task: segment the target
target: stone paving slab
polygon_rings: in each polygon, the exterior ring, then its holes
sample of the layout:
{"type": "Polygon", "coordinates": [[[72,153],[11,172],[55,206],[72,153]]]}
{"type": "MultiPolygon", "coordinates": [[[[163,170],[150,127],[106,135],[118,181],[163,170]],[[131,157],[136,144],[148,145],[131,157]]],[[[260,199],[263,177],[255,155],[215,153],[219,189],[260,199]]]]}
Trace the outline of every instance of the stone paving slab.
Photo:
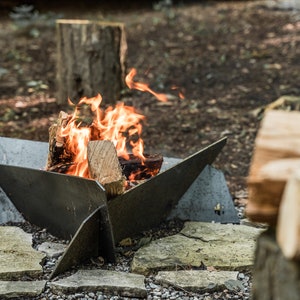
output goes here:
{"type": "Polygon", "coordinates": [[[55,293],[61,292],[65,293],[90,292],[101,291],[107,293],[113,294],[126,297],[133,297],[142,298],[147,296],[146,288],[144,283],[145,277],[141,275],[123,272],[112,271],[106,270],[97,269],[95,270],[80,270],[68,277],[54,281],[49,283],[51,290],[55,293]]]}
{"type": "Polygon", "coordinates": [[[43,243],[37,247],[38,251],[40,251],[46,254],[47,257],[52,258],[57,258],[63,254],[67,247],[67,246],[61,243],[49,242],[45,242],[43,243]]]}
{"type": "Polygon", "coordinates": [[[237,280],[238,272],[234,271],[217,271],[195,270],[181,270],[179,271],[161,271],[155,276],[155,280],[160,283],[164,285],[171,285],[177,288],[183,289],[187,291],[194,292],[210,292],[222,290],[226,287],[226,283],[230,280],[237,280]]]}
{"type": "Polygon", "coordinates": [[[226,224],[203,222],[186,222],[183,228],[180,233],[185,236],[192,238],[199,239],[205,242],[229,242],[234,243],[239,242],[244,243],[249,243],[253,244],[253,240],[255,242],[259,234],[262,230],[250,226],[230,224],[226,224]]]}
{"type": "Polygon", "coordinates": [[[41,263],[45,256],[44,254],[32,248],[32,235],[24,232],[21,228],[13,226],[0,226],[0,279],[5,280],[16,279],[20,278],[25,275],[35,278],[42,274],[43,271],[41,263]]]}
{"type": "Polygon", "coordinates": [[[13,298],[24,299],[24,297],[34,297],[40,295],[43,291],[45,287],[46,283],[46,281],[0,281],[0,299],[6,299],[13,298]]]}
{"type": "Polygon", "coordinates": [[[199,267],[203,265],[223,270],[247,270],[253,265],[254,253],[256,243],[256,239],[263,230],[252,227],[240,225],[194,222],[187,222],[181,232],[178,234],[152,241],[151,243],[139,249],[134,256],[131,267],[132,272],[147,275],[154,271],[169,270],[174,270],[180,267],[199,267]]]}

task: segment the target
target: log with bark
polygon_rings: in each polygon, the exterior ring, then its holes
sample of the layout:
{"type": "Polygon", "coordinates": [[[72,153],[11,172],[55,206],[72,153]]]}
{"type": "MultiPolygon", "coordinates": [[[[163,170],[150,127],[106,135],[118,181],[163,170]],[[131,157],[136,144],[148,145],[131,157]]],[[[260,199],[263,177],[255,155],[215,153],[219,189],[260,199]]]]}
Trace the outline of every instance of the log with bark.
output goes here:
{"type": "Polygon", "coordinates": [[[63,111],[62,110],[59,114],[58,120],[54,124],[50,126],[49,131],[49,149],[47,162],[46,169],[49,171],[58,171],[61,166],[65,170],[67,165],[71,162],[72,157],[66,151],[65,142],[65,138],[60,134],[62,128],[66,126],[71,117],[70,115],[63,111]]]}
{"type": "Polygon", "coordinates": [[[288,259],[284,256],[276,241],[276,230],[273,228],[269,228],[259,236],[257,243],[253,272],[252,292],[251,299],[254,300],[294,300],[299,299],[300,291],[300,267],[299,262],[288,259]]]}
{"type": "MultiPolygon", "coordinates": [[[[87,146],[87,160],[90,178],[94,179],[101,183],[105,189],[108,198],[122,194],[125,190],[126,178],[123,174],[119,161],[116,150],[112,142],[108,141],[98,140],[96,141],[90,141],[87,146]]],[[[49,171],[63,173],[67,173],[71,165],[74,164],[72,155],[68,150],[66,143],[66,138],[61,135],[61,129],[66,126],[71,117],[71,116],[61,110],[57,122],[49,128],[49,149],[46,170],[49,171]]]]}
{"type": "Polygon", "coordinates": [[[121,157],[119,159],[120,162],[122,167],[123,172],[127,179],[131,179],[136,181],[148,179],[158,174],[161,168],[163,160],[163,156],[159,154],[144,154],[145,160],[143,161],[139,158],[135,157],[131,154],[129,154],[129,159],[125,159],[121,157]]]}
{"type": "Polygon", "coordinates": [[[125,33],[125,27],[123,23],[102,22],[83,20],[58,20],[56,24],[57,30],[57,79],[58,93],[57,102],[61,104],[67,103],[68,97],[73,103],[77,103],[80,98],[85,97],[93,97],[100,93],[103,97],[103,102],[112,104],[119,100],[121,92],[125,86],[127,45],[125,33]]]}

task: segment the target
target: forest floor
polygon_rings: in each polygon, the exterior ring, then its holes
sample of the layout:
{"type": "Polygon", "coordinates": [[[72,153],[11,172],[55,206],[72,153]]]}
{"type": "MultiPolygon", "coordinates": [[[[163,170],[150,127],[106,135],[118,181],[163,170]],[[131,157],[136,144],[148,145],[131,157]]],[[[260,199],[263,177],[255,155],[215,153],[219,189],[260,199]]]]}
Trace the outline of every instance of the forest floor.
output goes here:
{"type": "Polygon", "coordinates": [[[167,1],[144,5],[136,3],[130,7],[84,7],[83,3],[77,7],[73,5],[56,5],[54,0],[54,4],[42,7],[34,6],[38,14],[31,14],[26,22],[21,23],[8,14],[12,8],[1,11],[0,28],[0,136],[43,141],[48,141],[48,128],[57,118],[60,110],[73,111],[68,105],[60,106],[56,104],[56,35],[55,20],[59,18],[74,18],[121,22],[125,24],[128,45],[127,62],[128,70],[135,67],[138,71],[137,80],[147,82],[154,91],[173,95],[167,104],[157,101],[149,94],[125,89],[123,102],[133,106],[147,118],[142,133],[147,153],[158,152],[166,156],[184,158],[212,143],[226,136],[227,144],[215,161],[215,165],[224,172],[230,191],[234,196],[246,190],[246,180],[253,151],[255,137],[263,114],[263,107],[284,95],[300,95],[300,13],[295,11],[274,9],[269,7],[260,1],[198,1],[169,5],[167,1]],[[172,89],[174,85],[185,95],[184,100],[177,97],[177,91],[172,89]]]}

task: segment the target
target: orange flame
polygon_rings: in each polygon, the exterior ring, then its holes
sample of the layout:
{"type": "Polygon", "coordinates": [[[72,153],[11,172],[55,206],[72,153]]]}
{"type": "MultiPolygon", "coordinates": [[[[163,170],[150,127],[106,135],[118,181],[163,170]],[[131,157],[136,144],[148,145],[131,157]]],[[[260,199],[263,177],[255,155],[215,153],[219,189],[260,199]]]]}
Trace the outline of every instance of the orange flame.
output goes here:
{"type": "Polygon", "coordinates": [[[161,93],[157,93],[150,89],[148,85],[144,83],[136,82],[133,81],[133,79],[136,75],[137,73],[136,69],[132,68],[130,72],[128,74],[125,79],[125,81],[127,85],[130,89],[134,89],[145,92],[148,92],[155,96],[157,99],[163,102],[167,102],[168,100],[166,95],[161,93]]]}
{"type": "MultiPolygon", "coordinates": [[[[142,129],[142,122],[146,117],[136,112],[134,108],[126,105],[122,102],[117,103],[115,107],[109,106],[104,112],[100,107],[102,101],[102,97],[99,93],[97,96],[90,98],[82,97],[76,106],[73,114],[70,120],[65,127],[63,127],[60,134],[66,139],[67,151],[73,159],[73,163],[67,173],[78,176],[89,178],[87,155],[87,145],[90,140],[109,140],[113,142],[116,148],[118,156],[129,160],[129,156],[128,147],[133,155],[143,161],[145,158],[143,154],[144,148],[144,144],[141,137],[142,129]],[[81,110],[86,104],[93,116],[93,121],[86,126],[81,115],[81,110]]],[[[159,101],[167,101],[166,95],[156,93],[150,89],[148,85],[143,83],[132,81],[136,74],[136,70],[132,69],[126,77],[126,83],[129,88],[148,92],[154,95],[159,101]]]]}
{"type": "Polygon", "coordinates": [[[179,98],[183,100],[184,99],[185,99],[184,93],[180,90],[180,88],[176,86],[172,86],[171,89],[174,90],[179,90],[178,93],[179,98]]]}

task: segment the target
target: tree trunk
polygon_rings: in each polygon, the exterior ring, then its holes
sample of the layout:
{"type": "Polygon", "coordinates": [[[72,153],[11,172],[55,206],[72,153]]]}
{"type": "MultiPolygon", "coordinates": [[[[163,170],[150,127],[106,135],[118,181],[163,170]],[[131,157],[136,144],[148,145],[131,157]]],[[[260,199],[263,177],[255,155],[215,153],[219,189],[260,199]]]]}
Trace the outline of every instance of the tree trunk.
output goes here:
{"type": "Polygon", "coordinates": [[[300,263],[285,258],[276,242],[276,232],[274,228],[270,228],[259,236],[257,243],[254,266],[253,275],[252,300],[286,300],[299,299],[300,291],[300,263]]]}
{"type": "Polygon", "coordinates": [[[124,87],[125,71],[125,63],[127,51],[127,46],[125,34],[125,28],[123,24],[119,23],[94,22],[85,20],[57,20],[57,78],[58,92],[57,103],[62,104],[67,103],[68,98],[76,104],[81,97],[93,97],[100,93],[103,98],[103,102],[112,104],[119,100],[121,92],[124,87]]]}

